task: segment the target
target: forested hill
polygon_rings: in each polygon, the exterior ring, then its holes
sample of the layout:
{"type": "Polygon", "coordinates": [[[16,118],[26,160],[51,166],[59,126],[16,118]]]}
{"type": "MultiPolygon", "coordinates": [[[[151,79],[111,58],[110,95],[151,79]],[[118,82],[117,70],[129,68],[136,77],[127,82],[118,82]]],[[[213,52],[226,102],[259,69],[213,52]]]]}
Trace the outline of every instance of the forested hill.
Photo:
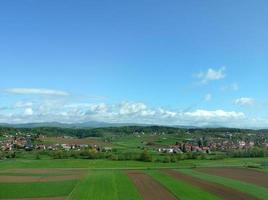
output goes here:
{"type": "Polygon", "coordinates": [[[39,134],[51,136],[64,136],[62,135],[75,136],[80,138],[87,137],[101,137],[111,135],[127,135],[135,133],[139,133],[150,134],[155,133],[162,134],[160,133],[169,134],[183,133],[194,134],[201,134],[199,135],[208,134],[212,134],[216,135],[218,134],[239,133],[244,134],[253,133],[267,133],[268,135],[268,130],[253,130],[245,129],[223,128],[193,128],[189,129],[185,128],[179,128],[160,126],[125,126],[123,127],[114,127],[92,128],[69,128],[49,127],[27,128],[0,127],[0,135],[7,134],[13,134],[20,133],[25,134],[29,133],[34,134],[39,134]]]}

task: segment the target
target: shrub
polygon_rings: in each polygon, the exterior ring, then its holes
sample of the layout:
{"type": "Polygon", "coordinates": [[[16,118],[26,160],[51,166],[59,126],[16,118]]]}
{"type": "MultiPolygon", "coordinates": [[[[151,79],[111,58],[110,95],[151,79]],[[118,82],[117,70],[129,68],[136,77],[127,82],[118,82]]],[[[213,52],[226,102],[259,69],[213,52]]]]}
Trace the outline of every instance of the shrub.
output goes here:
{"type": "Polygon", "coordinates": [[[163,163],[170,163],[171,161],[170,156],[165,156],[163,160],[163,163]]]}
{"type": "Polygon", "coordinates": [[[39,154],[38,152],[35,156],[36,161],[37,160],[40,160],[41,159],[39,154]]]}
{"type": "Polygon", "coordinates": [[[55,151],[52,153],[52,158],[55,159],[63,159],[64,158],[64,154],[63,151],[59,150],[55,151]]]}
{"type": "Polygon", "coordinates": [[[4,152],[0,151],[0,160],[3,159],[7,158],[6,157],[4,152]]]}
{"type": "Polygon", "coordinates": [[[98,153],[96,149],[92,149],[88,150],[89,149],[85,150],[84,150],[80,152],[80,156],[83,158],[90,159],[96,159],[98,157],[98,153]]]}
{"type": "Polygon", "coordinates": [[[114,160],[115,161],[119,160],[118,156],[114,154],[112,154],[109,158],[110,160],[114,160]]]}
{"type": "Polygon", "coordinates": [[[176,157],[177,162],[178,161],[186,159],[185,158],[184,154],[177,154],[176,157]]]}
{"type": "Polygon", "coordinates": [[[175,163],[176,161],[176,157],[173,155],[171,155],[170,158],[170,162],[175,163]]]}
{"type": "Polygon", "coordinates": [[[147,152],[149,151],[145,150],[141,153],[139,160],[141,161],[148,162],[152,162],[152,156],[147,152]]]}

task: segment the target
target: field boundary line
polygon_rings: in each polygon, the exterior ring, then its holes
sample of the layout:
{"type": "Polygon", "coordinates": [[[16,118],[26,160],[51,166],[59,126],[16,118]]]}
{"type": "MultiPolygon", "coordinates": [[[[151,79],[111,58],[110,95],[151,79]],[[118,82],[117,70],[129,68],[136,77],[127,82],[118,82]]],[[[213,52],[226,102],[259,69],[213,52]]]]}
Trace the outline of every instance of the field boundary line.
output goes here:
{"type": "Polygon", "coordinates": [[[67,200],[70,200],[70,198],[73,193],[78,186],[89,174],[89,172],[86,176],[85,174],[85,177],[84,177],[78,181],[76,185],[75,185],[73,189],[69,194],[67,197],[67,200]]]}

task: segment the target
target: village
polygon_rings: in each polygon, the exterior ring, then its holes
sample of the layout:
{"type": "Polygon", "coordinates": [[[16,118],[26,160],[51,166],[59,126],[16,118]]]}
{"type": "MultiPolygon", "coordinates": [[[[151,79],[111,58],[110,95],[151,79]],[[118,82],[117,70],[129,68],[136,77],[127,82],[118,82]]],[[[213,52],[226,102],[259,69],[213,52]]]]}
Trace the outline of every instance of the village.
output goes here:
{"type": "MultiPolygon", "coordinates": [[[[10,151],[23,150],[27,151],[42,150],[48,150],[53,151],[62,150],[67,151],[74,150],[78,151],[89,148],[93,149],[93,148],[100,152],[108,152],[112,150],[112,148],[111,147],[107,147],[101,146],[97,144],[85,144],[79,143],[78,145],[75,141],[72,145],[69,141],[68,144],[62,143],[58,143],[52,144],[44,142],[44,140],[42,140],[46,137],[42,135],[37,136],[29,133],[27,134],[16,133],[16,136],[7,134],[3,135],[2,140],[0,140],[0,150],[3,151],[10,151]]],[[[66,139],[68,142],[68,139],[73,139],[72,137],[68,136],[63,136],[62,138],[66,139]]]]}
{"type": "MultiPolygon", "coordinates": [[[[43,135],[39,135],[28,133],[22,133],[18,132],[18,133],[12,135],[7,133],[3,134],[0,139],[0,151],[9,152],[18,150],[31,151],[79,151],[87,149],[93,149],[97,152],[110,152],[114,149],[114,145],[111,143],[100,142],[100,140],[95,140],[91,139],[89,143],[87,139],[78,139],[74,137],[65,135],[57,138],[49,137],[43,135]],[[52,138],[56,141],[49,142],[45,139],[52,139],[52,138]]],[[[168,154],[181,154],[191,152],[197,152],[206,154],[210,154],[213,152],[226,152],[232,150],[246,150],[251,149],[255,147],[259,147],[264,149],[268,149],[268,142],[267,138],[260,137],[254,136],[247,137],[243,140],[239,139],[235,139],[229,135],[225,137],[192,137],[188,139],[180,139],[173,143],[162,145],[157,145],[152,142],[141,142],[145,144],[142,149],[151,149],[159,153],[168,154]]],[[[142,140],[145,136],[145,132],[134,132],[133,136],[138,138],[142,140]]],[[[166,133],[152,133],[151,136],[160,135],[164,141],[165,139],[166,133]]]]}
{"type": "MultiPolygon", "coordinates": [[[[209,154],[212,152],[224,152],[232,150],[248,150],[257,147],[268,149],[268,141],[267,137],[253,135],[249,134],[243,139],[234,139],[233,134],[227,133],[222,137],[192,137],[189,139],[185,139],[181,141],[174,144],[162,146],[158,148],[155,148],[156,151],[162,153],[169,153],[167,154],[179,153],[181,154],[189,152],[197,152],[209,154]]],[[[161,140],[166,140],[165,135],[167,135],[163,132],[161,133],[153,133],[152,136],[159,135],[163,136],[161,140]]],[[[139,133],[135,131],[134,135],[139,138],[143,136],[144,132],[139,133]]],[[[154,144],[149,142],[147,145],[151,145],[154,146],[154,144]]],[[[188,132],[187,133],[188,135],[192,135],[188,132]]]]}

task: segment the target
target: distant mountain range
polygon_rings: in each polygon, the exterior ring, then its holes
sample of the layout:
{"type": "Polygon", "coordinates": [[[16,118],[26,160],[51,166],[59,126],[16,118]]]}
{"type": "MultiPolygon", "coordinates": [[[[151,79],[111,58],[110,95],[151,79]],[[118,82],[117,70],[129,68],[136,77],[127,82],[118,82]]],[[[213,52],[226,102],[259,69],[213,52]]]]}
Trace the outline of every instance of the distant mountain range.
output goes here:
{"type": "Polygon", "coordinates": [[[65,123],[53,122],[35,123],[14,124],[2,123],[0,123],[0,126],[4,127],[21,128],[31,128],[46,127],[50,127],[69,128],[94,128],[109,127],[113,127],[132,126],[151,126],[149,125],[142,124],[126,123],[110,123],[94,121],[87,121],[89,122],[79,123],[65,123]]]}
{"type": "MultiPolygon", "coordinates": [[[[133,126],[154,126],[154,124],[145,124],[125,123],[112,123],[93,121],[87,121],[89,122],[77,123],[65,123],[53,122],[33,123],[16,124],[0,123],[0,126],[4,127],[21,128],[29,128],[48,127],[69,128],[93,128],[110,127],[114,127],[133,126]]],[[[173,126],[171,127],[182,128],[196,128],[198,127],[190,126],[173,126]]]]}

